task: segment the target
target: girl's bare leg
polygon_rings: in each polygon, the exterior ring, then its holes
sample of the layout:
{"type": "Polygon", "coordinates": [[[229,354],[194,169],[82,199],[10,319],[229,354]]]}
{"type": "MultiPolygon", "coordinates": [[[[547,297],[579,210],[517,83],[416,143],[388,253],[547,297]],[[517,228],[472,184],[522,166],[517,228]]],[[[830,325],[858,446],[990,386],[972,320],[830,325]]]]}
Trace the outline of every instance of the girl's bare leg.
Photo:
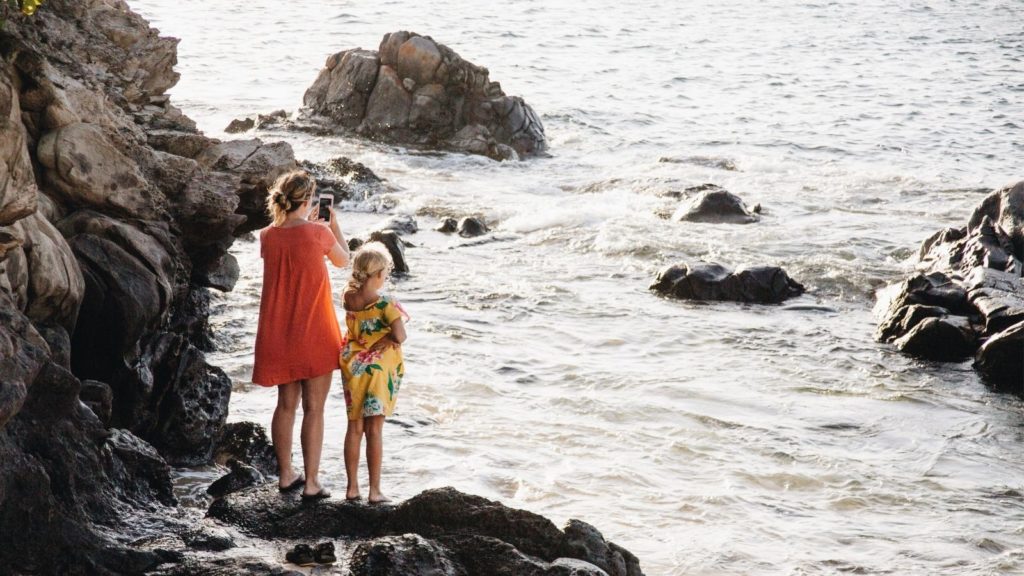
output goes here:
{"type": "Polygon", "coordinates": [[[348,425],[345,437],[344,450],[344,456],[347,479],[346,499],[356,499],[360,497],[360,491],[358,479],[358,472],[361,442],[364,431],[363,418],[359,418],[355,420],[348,420],[348,425]]]}
{"type": "Polygon", "coordinates": [[[302,384],[302,394],[303,416],[301,432],[301,439],[306,479],[305,487],[303,493],[309,495],[318,493],[321,489],[318,477],[323,442],[324,428],[324,407],[330,387],[332,372],[306,380],[302,384]]]}
{"type": "Polygon", "coordinates": [[[366,453],[369,472],[369,482],[370,486],[368,499],[372,503],[385,502],[389,499],[383,495],[380,488],[383,448],[382,432],[385,416],[374,416],[365,418],[365,431],[367,442],[366,453]]]}
{"type": "Polygon", "coordinates": [[[271,433],[273,445],[279,466],[279,485],[283,488],[287,487],[299,477],[293,470],[291,456],[293,440],[293,431],[296,411],[300,395],[301,387],[299,381],[277,386],[278,400],[271,424],[271,433]]]}

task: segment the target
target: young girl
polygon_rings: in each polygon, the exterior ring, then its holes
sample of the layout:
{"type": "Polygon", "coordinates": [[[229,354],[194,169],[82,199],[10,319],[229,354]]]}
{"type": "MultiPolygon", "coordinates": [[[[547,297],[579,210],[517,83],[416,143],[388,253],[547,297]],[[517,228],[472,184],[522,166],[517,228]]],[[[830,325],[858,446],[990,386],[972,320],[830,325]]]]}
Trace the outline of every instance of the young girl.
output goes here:
{"type": "Polygon", "coordinates": [[[385,247],[373,241],[361,247],[352,258],[352,275],[343,296],[347,330],[340,357],[348,419],[344,453],[348,483],[346,498],[352,500],[361,498],[357,475],[361,443],[364,432],[367,440],[366,454],[369,473],[369,503],[390,501],[381,493],[382,430],[385,417],[392,414],[404,372],[401,344],[407,339],[402,317],[409,318],[395,298],[378,294],[392,268],[392,261],[385,247]]]}

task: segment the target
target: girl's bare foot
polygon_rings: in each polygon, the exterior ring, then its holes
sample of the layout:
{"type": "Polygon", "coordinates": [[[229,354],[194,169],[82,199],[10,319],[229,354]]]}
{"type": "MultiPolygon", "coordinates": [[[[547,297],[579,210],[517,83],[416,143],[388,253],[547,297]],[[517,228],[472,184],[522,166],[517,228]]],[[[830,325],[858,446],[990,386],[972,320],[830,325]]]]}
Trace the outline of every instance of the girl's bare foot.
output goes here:
{"type": "Polygon", "coordinates": [[[379,490],[375,490],[371,489],[368,501],[372,504],[387,503],[391,502],[391,499],[382,494],[379,490]]]}

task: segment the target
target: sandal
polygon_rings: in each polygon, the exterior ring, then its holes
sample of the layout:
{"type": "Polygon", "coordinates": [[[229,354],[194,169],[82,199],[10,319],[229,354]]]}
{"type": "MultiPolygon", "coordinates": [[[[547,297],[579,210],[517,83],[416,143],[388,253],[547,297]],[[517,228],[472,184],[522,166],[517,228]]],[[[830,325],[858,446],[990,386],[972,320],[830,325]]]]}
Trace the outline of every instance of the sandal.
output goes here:
{"type": "Polygon", "coordinates": [[[304,567],[312,566],[316,564],[316,561],[313,550],[308,544],[298,544],[286,553],[286,560],[291,563],[304,567]]]}
{"type": "Polygon", "coordinates": [[[314,552],[314,557],[317,563],[322,564],[332,564],[336,562],[335,549],[332,542],[326,541],[327,542],[322,542],[316,545],[314,552]]]}
{"type": "Polygon", "coordinates": [[[327,499],[331,497],[331,493],[325,488],[321,488],[319,491],[313,494],[307,494],[303,493],[300,498],[304,501],[313,501],[327,499]]]}
{"type": "Polygon", "coordinates": [[[279,491],[282,493],[286,493],[291,492],[304,485],[305,483],[305,478],[299,475],[292,483],[287,486],[283,487],[279,485],[279,491]]]}

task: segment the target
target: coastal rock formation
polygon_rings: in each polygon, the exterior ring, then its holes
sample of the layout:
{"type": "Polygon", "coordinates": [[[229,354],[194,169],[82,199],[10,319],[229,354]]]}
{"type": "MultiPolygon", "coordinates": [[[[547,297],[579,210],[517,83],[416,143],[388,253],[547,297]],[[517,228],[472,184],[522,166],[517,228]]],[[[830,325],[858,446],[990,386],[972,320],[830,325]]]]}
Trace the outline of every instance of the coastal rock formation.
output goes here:
{"type": "Polygon", "coordinates": [[[879,291],[876,309],[880,318],[876,337],[880,342],[893,343],[902,353],[930,360],[959,361],[973,357],[975,366],[987,382],[998,389],[1024,394],[1024,241],[1024,185],[1023,181],[990,193],[975,210],[966,226],[941,230],[925,240],[918,254],[917,272],[907,280],[879,291]]]}
{"type": "Polygon", "coordinates": [[[329,57],[316,80],[303,96],[307,119],[383,141],[461,151],[485,155],[498,160],[515,159],[541,153],[546,149],[546,140],[540,119],[520,97],[506,95],[498,83],[490,80],[488,70],[465,60],[447,46],[413,32],[400,31],[384,35],[377,51],[356,49],[339,52],[329,57]]]}
{"type": "Polygon", "coordinates": [[[305,505],[295,496],[282,497],[271,484],[228,495],[215,501],[207,512],[210,517],[235,526],[255,537],[304,539],[341,538],[361,540],[351,555],[353,574],[602,574],[613,576],[638,576],[643,573],[635,556],[605,539],[595,527],[573,519],[562,531],[544,517],[449,488],[428,490],[398,505],[370,505],[337,500],[323,501],[314,506],[305,505]],[[403,571],[412,566],[420,567],[412,571],[403,571]]]}
{"type": "Polygon", "coordinates": [[[650,288],[663,295],[682,299],[699,300],[725,300],[752,303],[779,303],[787,299],[801,295],[805,292],[804,286],[794,280],[781,268],[770,266],[746,267],[733,271],[717,263],[700,263],[692,265],[682,264],[669,266],[660,271],[655,281],[650,288]]]}
{"type": "Polygon", "coordinates": [[[465,217],[460,220],[448,217],[444,219],[441,223],[435,230],[446,234],[455,233],[465,238],[470,238],[480,236],[489,232],[489,229],[482,219],[474,217],[465,217]]]}
{"type": "Polygon", "coordinates": [[[747,224],[757,222],[760,218],[756,213],[748,208],[741,198],[719,187],[701,190],[694,198],[685,205],[679,207],[671,219],[679,221],[718,223],[747,224]]]}

